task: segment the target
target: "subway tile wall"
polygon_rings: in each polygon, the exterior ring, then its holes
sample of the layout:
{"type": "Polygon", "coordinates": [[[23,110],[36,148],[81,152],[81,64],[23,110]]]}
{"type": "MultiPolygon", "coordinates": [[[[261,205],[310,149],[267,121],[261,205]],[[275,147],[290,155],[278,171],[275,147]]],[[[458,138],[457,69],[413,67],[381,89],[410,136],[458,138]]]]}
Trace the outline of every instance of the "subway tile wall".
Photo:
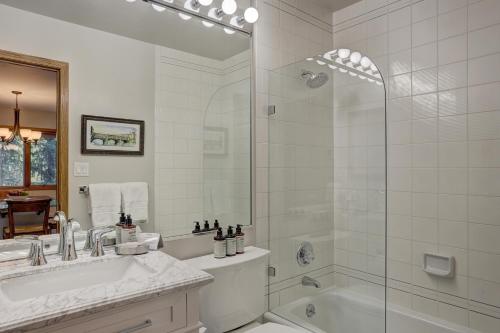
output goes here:
{"type": "Polygon", "coordinates": [[[500,325],[500,157],[500,45],[497,41],[500,31],[500,0],[406,0],[396,1],[364,0],[333,15],[335,47],[347,47],[365,52],[382,68],[388,87],[387,114],[388,136],[388,255],[389,301],[488,333],[498,332],[500,325]],[[426,274],[422,269],[423,252],[438,253],[455,256],[457,263],[457,276],[453,279],[439,279],[426,274]]]}
{"type": "Polygon", "coordinates": [[[218,218],[222,225],[233,224],[235,220],[247,225],[250,220],[250,112],[250,51],[244,52],[223,61],[215,60],[176,50],[158,46],[156,52],[156,66],[157,70],[155,126],[155,185],[156,229],[165,235],[172,236],[190,234],[193,229],[193,221],[218,218]],[[208,126],[218,129],[225,128],[228,142],[226,155],[210,155],[204,154],[203,130],[208,126]]]}

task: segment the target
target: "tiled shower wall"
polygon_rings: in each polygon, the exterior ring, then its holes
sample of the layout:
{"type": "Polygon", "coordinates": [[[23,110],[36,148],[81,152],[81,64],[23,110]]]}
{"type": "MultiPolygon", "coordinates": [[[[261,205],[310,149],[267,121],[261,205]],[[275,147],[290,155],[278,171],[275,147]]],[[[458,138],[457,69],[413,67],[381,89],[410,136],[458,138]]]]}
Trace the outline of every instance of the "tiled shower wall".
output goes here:
{"type": "MultiPolygon", "coordinates": [[[[297,175],[288,173],[289,177],[284,179],[285,170],[280,168],[285,161],[285,148],[294,156],[301,148],[295,137],[290,132],[283,142],[269,142],[269,120],[266,108],[272,100],[269,95],[269,76],[270,72],[317,54],[330,50],[332,46],[331,21],[331,12],[312,1],[294,0],[257,0],[256,4],[261,14],[261,19],[255,28],[254,41],[254,48],[256,63],[256,204],[257,245],[267,249],[269,237],[271,237],[271,264],[278,269],[276,277],[271,279],[270,296],[271,308],[299,297],[304,292],[310,292],[311,288],[304,288],[299,284],[301,274],[307,274],[321,279],[322,283],[326,286],[332,283],[331,267],[333,252],[317,252],[317,265],[309,269],[300,269],[293,259],[297,247],[292,245],[294,237],[305,236],[320,230],[325,231],[325,223],[308,223],[304,221],[302,232],[297,233],[299,225],[294,225],[292,216],[277,212],[290,212],[294,206],[290,201],[282,207],[269,207],[269,202],[273,205],[282,194],[293,192],[298,188],[283,190],[285,185],[296,186],[297,175]],[[270,175],[269,162],[270,152],[274,159],[273,168],[270,175]],[[269,186],[272,186],[276,201],[270,198],[269,186]],[[286,138],[293,140],[288,142],[286,138]]],[[[294,125],[307,127],[308,118],[303,116],[303,122],[298,121],[294,125]]],[[[282,116],[291,111],[279,107],[277,112],[282,116]]],[[[272,133],[276,134],[276,128],[271,128],[272,133]]],[[[318,189],[327,185],[323,183],[318,189]]],[[[332,222],[329,230],[333,229],[332,222]]]]}
{"type": "Polygon", "coordinates": [[[249,51],[221,61],[158,46],[155,51],[157,60],[155,130],[155,171],[156,229],[166,236],[190,234],[193,228],[193,221],[218,218],[223,225],[234,224],[241,220],[245,224],[249,222],[250,152],[250,122],[249,107],[250,93],[249,89],[250,61],[249,51]],[[220,155],[204,155],[203,131],[206,126],[227,130],[227,153],[220,155]]]}
{"type": "Polygon", "coordinates": [[[388,255],[389,301],[488,333],[498,332],[500,325],[500,86],[500,0],[426,0],[412,1],[364,0],[334,14],[334,43],[336,47],[347,47],[365,52],[382,68],[388,87],[388,255]],[[457,262],[457,276],[452,279],[435,278],[422,271],[423,252],[438,253],[454,256],[457,262]]]}

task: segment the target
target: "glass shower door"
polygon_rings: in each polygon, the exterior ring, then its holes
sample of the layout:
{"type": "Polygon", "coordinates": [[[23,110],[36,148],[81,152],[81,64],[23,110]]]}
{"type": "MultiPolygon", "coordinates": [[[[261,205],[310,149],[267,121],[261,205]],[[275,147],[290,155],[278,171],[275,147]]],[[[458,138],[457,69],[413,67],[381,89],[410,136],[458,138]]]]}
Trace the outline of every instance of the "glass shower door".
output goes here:
{"type": "Polygon", "coordinates": [[[275,268],[275,274],[269,281],[269,319],[291,323],[314,332],[339,333],[385,333],[386,248],[386,156],[385,91],[382,79],[375,66],[354,66],[351,61],[339,60],[338,52],[333,51],[320,56],[289,65],[271,72],[269,78],[270,113],[269,118],[269,247],[271,251],[270,265],[275,268]]]}

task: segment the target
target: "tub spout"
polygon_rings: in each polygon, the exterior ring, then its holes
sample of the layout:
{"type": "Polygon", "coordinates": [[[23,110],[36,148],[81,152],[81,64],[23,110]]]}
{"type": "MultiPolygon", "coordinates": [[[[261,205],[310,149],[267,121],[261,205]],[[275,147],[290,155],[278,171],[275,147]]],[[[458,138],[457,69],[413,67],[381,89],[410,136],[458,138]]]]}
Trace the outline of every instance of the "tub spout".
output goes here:
{"type": "Polygon", "coordinates": [[[316,288],[321,288],[321,283],[315,279],[312,278],[307,276],[304,276],[302,279],[302,285],[305,286],[312,286],[316,288]]]}

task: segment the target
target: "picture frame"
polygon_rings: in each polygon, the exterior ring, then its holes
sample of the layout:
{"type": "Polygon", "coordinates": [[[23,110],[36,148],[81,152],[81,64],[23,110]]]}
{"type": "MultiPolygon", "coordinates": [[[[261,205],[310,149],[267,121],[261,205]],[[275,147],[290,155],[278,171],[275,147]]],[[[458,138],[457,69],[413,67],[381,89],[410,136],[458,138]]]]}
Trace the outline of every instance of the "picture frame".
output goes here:
{"type": "Polygon", "coordinates": [[[81,153],[85,155],[116,155],[131,156],[135,155],[140,156],[144,156],[144,144],[145,122],[141,120],[137,120],[97,116],[87,115],[81,115],[81,153]]]}
{"type": "Polygon", "coordinates": [[[203,148],[204,154],[208,155],[223,156],[228,154],[228,132],[227,128],[219,127],[215,127],[205,126],[204,129],[204,135],[203,148]]]}

